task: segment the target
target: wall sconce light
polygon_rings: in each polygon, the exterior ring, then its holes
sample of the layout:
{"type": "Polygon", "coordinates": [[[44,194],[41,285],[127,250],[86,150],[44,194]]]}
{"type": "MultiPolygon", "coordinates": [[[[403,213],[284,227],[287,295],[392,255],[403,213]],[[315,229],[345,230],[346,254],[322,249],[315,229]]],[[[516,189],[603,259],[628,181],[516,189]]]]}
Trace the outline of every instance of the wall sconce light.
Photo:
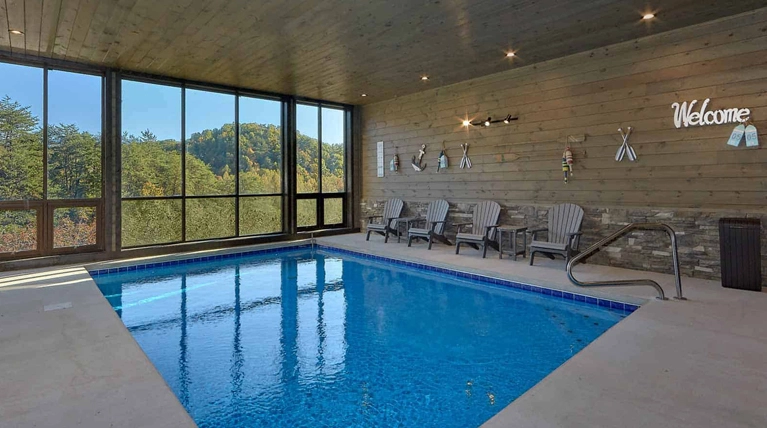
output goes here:
{"type": "Polygon", "coordinates": [[[509,114],[502,119],[493,120],[491,116],[486,119],[481,121],[472,122],[468,120],[463,120],[462,124],[464,127],[475,126],[480,126],[489,127],[491,124],[503,122],[504,124],[508,124],[513,121],[518,120],[518,116],[513,116],[509,114]]]}

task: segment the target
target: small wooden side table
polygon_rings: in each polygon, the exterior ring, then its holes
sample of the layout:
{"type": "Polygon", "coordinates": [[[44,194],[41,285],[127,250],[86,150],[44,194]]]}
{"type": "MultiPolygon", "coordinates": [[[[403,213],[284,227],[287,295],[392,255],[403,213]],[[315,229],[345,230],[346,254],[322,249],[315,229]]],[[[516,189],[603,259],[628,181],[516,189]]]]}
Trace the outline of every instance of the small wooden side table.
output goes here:
{"type": "Polygon", "coordinates": [[[527,236],[526,232],[528,228],[525,226],[501,226],[497,228],[499,235],[499,259],[502,259],[502,255],[504,254],[504,234],[510,235],[511,251],[507,251],[506,254],[512,256],[512,260],[516,261],[519,254],[526,258],[527,236]],[[521,249],[517,247],[519,241],[517,236],[521,234],[522,236],[522,240],[523,240],[521,249]]]}
{"type": "Polygon", "coordinates": [[[404,233],[409,237],[410,224],[415,221],[421,219],[421,217],[414,216],[412,217],[402,217],[396,219],[396,226],[398,243],[399,243],[404,233]],[[404,232],[403,232],[401,227],[404,223],[405,228],[404,232]]]}

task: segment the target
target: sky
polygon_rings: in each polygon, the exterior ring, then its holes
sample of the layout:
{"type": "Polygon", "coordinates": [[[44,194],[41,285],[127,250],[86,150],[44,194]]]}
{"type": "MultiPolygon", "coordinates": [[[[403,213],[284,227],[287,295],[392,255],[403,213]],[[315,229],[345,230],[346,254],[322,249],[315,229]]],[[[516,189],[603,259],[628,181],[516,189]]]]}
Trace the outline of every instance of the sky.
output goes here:
{"type": "MultiPolygon", "coordinates": [[[[137,136],[147,128],[160,139],[181,139],[181,89],[177,87],[122,80],[122,131],[137,136]]],[[[53,70],[49,70],[49,124],[76,124],[79,129],[96,134],[101,133],[101,77],[53,70]]],[[[235,108],[235,99],[233,95],[186,89],[186,136],[206,129],[218,128],[225,124],[234,122],[235,108]]],[[[40,68],[10,64],[0,62],[0,97],[7,95],[22,105],[31,107],[31,112],[40,119],[42,126],[43,94],[43,70],[40,68]]],[[[240,99],[240,122],[280,125],[281,121],[280,101],[246,97],[240,99]]],[[[324,143],[339,144],[343,142],[343,110],[322,108],[322,135],[324,143]]],[[[296,120],[298,132],[314,138],[318,137],[317,107],[298,104],[296,120]]]]}
{"type": "MultiPolygon", "coordinates": [[[[101,78],[97,76],[51,70],[49,74],[49,124],[65,124],[76,123],[80,129],[96,134],[101,134],[101,78]]],[[[30,67],[4,63],[0,63],[0,97],[8,96],[13,100],[26,107],[30,107],[32,114],[39,118],[42,126],[43,94],[43,68],[30,67]]]]}

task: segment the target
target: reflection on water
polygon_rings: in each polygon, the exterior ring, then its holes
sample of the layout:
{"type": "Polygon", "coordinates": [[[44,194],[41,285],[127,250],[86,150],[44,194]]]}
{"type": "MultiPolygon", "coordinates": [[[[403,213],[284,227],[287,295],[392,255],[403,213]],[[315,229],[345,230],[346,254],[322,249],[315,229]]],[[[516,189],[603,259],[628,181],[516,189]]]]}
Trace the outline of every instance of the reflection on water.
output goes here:
{"type": "Polygon", "coordinates": [[[284,256],[169,267],[97,277],[100,289],[200,427],[301,426],[478,426],[621,318],[619,314],[588,307],[574,306],[538,296],[485,287],[423,273],[328,256],[295,252],[284,256]]]}

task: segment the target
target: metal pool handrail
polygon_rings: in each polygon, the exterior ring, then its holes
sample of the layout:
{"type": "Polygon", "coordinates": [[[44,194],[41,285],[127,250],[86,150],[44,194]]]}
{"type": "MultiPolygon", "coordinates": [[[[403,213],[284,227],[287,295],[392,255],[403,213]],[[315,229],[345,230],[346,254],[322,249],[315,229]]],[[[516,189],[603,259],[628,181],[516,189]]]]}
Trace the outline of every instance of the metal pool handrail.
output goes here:
{"type": "Polygon", "coordinates": [[[634,230],[662,230],[666,232],[671,240],[673,263],[676,286],[676,294],[675,298],[681,300],[687,300],[683,297],[679,267],[678,250],[676,238],[674,230],[666,224],[660,223],[631,223],[622,228],[609,236],[597,242],[582,252],[571,259],[567,265],[567,274],[569,279],[574,285],[584,287],[602,287],[643,285],[655,288],[659,295],[658,299],[663,300],[667,300],[662,288],[656,281],[649,279],[636,279],[624,280],[583,282],[578,280],[573,276],[572,269],[576,265],[582,260],[597,252],[603,247],[613,242],[623,236],[634,230]]]}

